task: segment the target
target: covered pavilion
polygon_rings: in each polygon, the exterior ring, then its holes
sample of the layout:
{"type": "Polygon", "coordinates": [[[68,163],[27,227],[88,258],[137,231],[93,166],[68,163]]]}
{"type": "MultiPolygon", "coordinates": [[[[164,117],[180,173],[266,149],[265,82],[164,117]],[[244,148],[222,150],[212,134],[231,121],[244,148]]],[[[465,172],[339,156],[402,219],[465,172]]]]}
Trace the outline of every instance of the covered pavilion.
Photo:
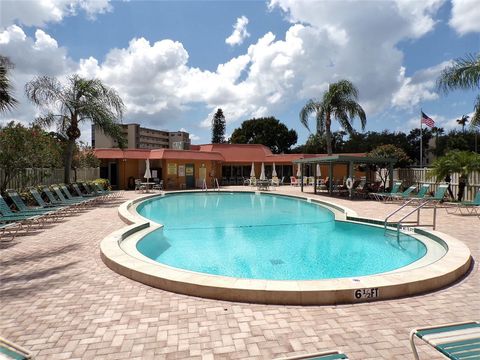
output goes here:
{"type": "MultiPolygon", "coordinates": [[[[337,155],[326,156],[305,158],[293,160],[293,163],[301,166],[301,190],[303,193],[303,183],[304,185],[303,177],[305,173],[305,165],[310,165],[313,169],[315,179],[317,178],[317,170],[315,165],[328,165],[328,173],[329,179],[333,179],[334,170],[334,166],[338,164],[346,166],[348,170],[347,173],[349,178],[354,178],[355,170],[354,168],[355,164],[362,165],[382,165],[387,164],[388,171],[390,182],[393,178],[393,166],[396,160],[392,158],[371,157],[364,155],[337,154],[337,155]]],[[[329,181],[328,192],[332,195],[333,187],[333,181],[329,181]]],[[[314,193],[317,194],[317,185],[315,180],[314,182],[314,193]]]]}

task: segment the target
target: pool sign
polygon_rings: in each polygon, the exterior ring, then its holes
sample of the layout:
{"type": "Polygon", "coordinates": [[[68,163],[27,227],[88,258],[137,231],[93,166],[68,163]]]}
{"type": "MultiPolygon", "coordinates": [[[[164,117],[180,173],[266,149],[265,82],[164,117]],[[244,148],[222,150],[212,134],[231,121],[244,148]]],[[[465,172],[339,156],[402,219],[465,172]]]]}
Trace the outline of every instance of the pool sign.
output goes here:
{"type": "Polygon", "coordinates": [[[358,289],[354,291],[354,299],[357,300],[364,300],[375,299],[379,297],[379,289],[377,288],[367,288],[363,289],[358,289]]]}

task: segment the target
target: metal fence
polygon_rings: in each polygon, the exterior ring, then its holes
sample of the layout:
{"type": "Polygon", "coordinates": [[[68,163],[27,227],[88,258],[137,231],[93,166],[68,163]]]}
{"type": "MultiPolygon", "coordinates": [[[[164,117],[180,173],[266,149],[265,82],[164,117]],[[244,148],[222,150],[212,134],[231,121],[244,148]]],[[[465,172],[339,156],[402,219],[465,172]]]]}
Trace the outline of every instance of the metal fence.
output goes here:
{"type": "MultiPolygon", "coordinates": [[[[402,181],[404,186],[408,186],[423,183],[432,185],[431,190],[435,191],[438,185],[445,182],[445,179],[437,179],[428,175],[428,168],[410,168],[406,169],[395,169],[393,179],[402,181]]],[[[480,187],[480,172],[475,172],[470,174],[467,180],[467,184],[464,195],[463,200],[472,200],[480,187]]],[[[459,174],[453,173],[451,176],[451,180],[450,184],[453,193],[456,197],[458,192],[459,174]]]]}
{"type": "MultiPolygon", "coordinates": [[[[30,186],[43,185],[48,185],[62,183],[64,182],[64,169],[62,168],[51,169],[35,168],[29,168],[24,172],[16,177],[7,184],[7,188],[10,189],[20,190],[30,186]]],[[[100,175],[100,168],[80,168],[76,170],[76,177],[77,181],[85,180],[85,181],[97,179],[100,175]]],[[[75,182],[75,173],[72,169],[70,176],[70,182],[75,182]]],[[[0,168],[0,178],[3,178],[3,169],[0,168]]]]}

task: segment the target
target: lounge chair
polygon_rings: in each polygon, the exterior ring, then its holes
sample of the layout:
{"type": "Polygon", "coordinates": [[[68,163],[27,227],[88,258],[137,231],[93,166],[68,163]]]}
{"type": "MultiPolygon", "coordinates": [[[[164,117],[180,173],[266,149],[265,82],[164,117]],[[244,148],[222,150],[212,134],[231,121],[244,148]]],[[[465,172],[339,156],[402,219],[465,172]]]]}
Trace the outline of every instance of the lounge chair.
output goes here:
{"type": "Polygon", "coordinates": [[[27,350],[7,340],[0,337],[0,358],[3,359],[28,360],[33,358],[32,354],[27,350]]]}
{"type": "Polygon", "coordinates": [[[45,193],[49,200],[51,204],[53,204],[57,206],[68,206],[71,211],[79,211],[84,209],[79,208],[84,206],[83,204],[76,201],[67,201],[65,198],[65,201],[56,199],[55,197],[48,187],[44,187],[43,192],[45,193]]]}
{"type": "Polygon", "coordinates": [[[480,359],[480,323],[475,321],[467,322],[453,323],[414,329],[410,332],[410,342],[415,359],[419,360],[419,356],[414,341],[415,336],[421,339],[434,348],[449,359],[480,359]]]}
{"type": "Polygon", "coordinates": [[[75,183],[71,185],[79,197],[92,198],[98,196],[95,194],[87,193],[83,193],[80,188],[78,184],[75,183]]]}
{"type": "Polygon", "coordinates": [[[0,223],[0,241],[6,241],[13,240],[21,228],[22,227],[15,223],[0,223]]]}
{"type": "Polygon", "coordinates": [[[68,211],[69,209],[66,205],[61,206],[54,204],[45,202],[36,188],[30,188],[30,192],[37,203],[40,207],[48,209],[57,210],[63,210],[68,211]]]}
{"type": "Polygon", "coordinates": [[[430,184],[422,184],[417,194],[413,195],[410,196],[409,199],[422,200],[425,198],[430,187],[430,184]]]}
{"type": "Polygon", "coordinates": [[[471,201],[465,201],[457,203],[445,203],[450,206],[446,208],[447,213],[452,214],[456,213],[460,215],[476,215],[474,214],[480,215],[480,188],[476,194],[475,198],[471,201]],[[454,206],[452,211],[452,205],[454,206]]]}
{"type": "Polygon", "coordinates": [[[370,196],[371,196],[376,200],[385,200],[385,201],[393,196],[400,194],[399,190],[401,186],[402,182],[398,181],[396,182],[394,182],[390,192],[371,193],[370,196]]]}
{"type": "Polygon", "coordinates": [[[432,197],[427,195],[425,196],[425,200],[429,202],[433,202],[437,203],[443,201],[446,192],[448,188],[448,184],[440,184],[432,197]]]}
{"type": "Polygon", "coordinates": [[[10,208],[1,195],[0,196],[0,223],[6,224],[13,223],[18,223],[21,227],[25,226],[29,228],[33,225],[37,225],[44,226],[45,218],[38,214],[27,214],[19,212],[14,213],[10,208]]]}
{"type": "MultiPolygon", "coordinates": [[[[52,188],[55,193],[59,199],[60,203],[65,204],[67,204],[75,206],[86,206],[87,204],[86,200],[82,199],[78,199],[72,200],[66,198],[60,190],[59,186],[53,185],[52,188]]],[[[46,188],[43,190],[52,202],[52,199],[56,200],[53,196],[51,197],[49,196],[49,192],[51,195],[50,189],[46,188]]]]}
{"type": "Polygon", "coordinates": [[[118,197],[120,196],[120,192],[114,192],[107,189],[104,189],[102,185],[98,183],[94,183],[95,188],[96,186],[97,193],[98,191],[101,195],[111,197],[118,197]]]}
{"type": "Polygon", "coordinates": [[[348,360],[348,356],[344,354],[339,351],[335,350],[331,351],[329,351],[317,353],[288,357],[280,358],[276,360],[300,360],[304,359],[317,360],[341,360],[345,359],[348,360]]]}
{"type": "Polygon", "coordinates": [[[61,209],[56,209],[41,207],[42,206],[36,207],[28,207],[24,202],[20,195],[14,190],[10,189],[6,191],[18,210],[20,212],[24,214],[41,215],[52,217],[54,219],[61,219],[64,217],[61,213],[61,209]]]}
{"type": "Polygon", "coordinates": [[[391,195],[391,199],[392,201],[399,200],[401,200],[400,201],[409,199],[410,195],[417,187],[416,185],[412,185],[404,191],[402,193],[396,194],[391,195]]]}

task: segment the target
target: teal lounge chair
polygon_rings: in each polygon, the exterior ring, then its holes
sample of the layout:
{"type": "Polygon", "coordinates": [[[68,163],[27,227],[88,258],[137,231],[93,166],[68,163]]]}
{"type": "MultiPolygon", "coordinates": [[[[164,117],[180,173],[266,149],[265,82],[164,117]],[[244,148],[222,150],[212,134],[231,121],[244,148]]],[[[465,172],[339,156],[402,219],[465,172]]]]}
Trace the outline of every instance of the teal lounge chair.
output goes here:
{"type": "Polygon", "coordinates": [[[43,199],[38,191],[34,188],[30,188],[30,192],[37,203],[40,207],[48,209],[54,209],[58,210],[60,209],[65,210],[69,209],[65,206],[61,206],[51,203],[46,203],[43,199]]]}
{"type": "Polygon", "coordinates": [[[398,181],[396,183],[395,181],[390,192],[375,193],[371,193],[370,196],[374,196],[372,197],[376,200],[385,200],[389,198],[394,195],[399,194],[399,190],[401,186],[402,182],[398,181]]]}
{"type": "Polygon", "coordinates": [[[391,195],[390,198],[392,200],[404,200],[408,199],[410,195],[417,187],[416,185],[412,185],[404,191],[402,193],[396,194],[391,195]]]}
{"type": "Polygon", "coordinates": [[[105,196],[116,197],[117,197],[121,194],[119,192],[115,192],[108,190],[104,189],[100,184],[96,183],[94,183],[94,187],[95,186],[97,191],[101,194],[105,196]]]}
{"type": "Polygon", "coordinates": [[[16,213],[13,212],[3,198],[0,195],[0,224],[7,224],[16,223],[22,230],[26,230],[28,232],[30,228],[37,225],[44,227],[45,218],[37,214],[26,214],[18,212],[16,213]]]}
{"type": "Polygon", "coordinates": [[[33,355],[27,350],[13,343],[2,338],[0,338],[0,357],[1,359],[24,360],[28,360],[33,359],[33,355]]]}
{"type": "Polygon", "coordinates": [[[425,196],[425,200],[429,202],[436,202],[436,203],[440,202],[444,199],[445,195],[446,192],[448,188],[448,184],[443,184],[439,185],[433,196],[425,196]]]}
{"type": "Polygon", "coordinates": [[[68,200],[71,200],[84,201],[87,203],[88,203],[92,204],[98,200],[97,198],[89,197],[77,196],[73,196],[67,187],[68,186],[62,185],[60,187],[63,192],[66,196],[68,200]]]}
{"type": "Polygon", "coordinates": [[[276,360],[300,360],[304,359],[315,360],[344,360],[344,359],[348,360],[348,356],[336,350],[332,350],[334,351],[328,351],[319,353],[315,353],[309,354],[290,357],[281,358],[276,360]]]}
{"type": "Polygon", "coordinates": [[[428,191],[430,187],[430,184],[422,184],[417,194],[410,196],[409,200],[410,199],[423,200],[427,194],[428,191]]]}
{"type": "Polygon", "coordinates": [[[479,189],[476,194],[475,198],[471,201],[465,201],[457,203],[447,203],[447,205],[454,205],[453,211],[452,209],[451,211],[452,207],[447,207],[446,209],[447,213],[452,214],[459,213],[457,214],[464,215],[476,215],[474,214],[480,215],[480,189],[479,189]]]}
{"type": "Polygon", "coordinates": [[[87,193],[83,193],[80,188],[78,184],[74,183],[72,186],[76,193],[79,197],[92,198],[96,196],[95,194],[87,193]]]}
{"type": "Polygon", "coordinates": [[[50,203],[54,204],[58,206],[68,206],[71,208],[79,209],[78,208],[78,204],[80,204],[76,201],[67,201],[65,198],[65,201],[57,199],[55,197],[48,187],[44,187],[43,191],[47,196],[50,202],[50,203]]]}
{"type": "Polygon", "coordinates": [[[480,359],[480,323],[475,321],[470,322],[454,323],[428,327],[413,329],[410,334],[410,342],[415,360],[419,360],[419,356],[413,339],[416,337],[424,341],[449,359],[453,359],[458,360],[463,359],[467,360],[480,359]]]}
{"type": "Polygon", "coordinates": [[[14,223],[0,223],[0,241],[10,241],[14,239],[18,232],[21,228],[18,224],[14,223]]]}
{"type": "Polygon", "coordinates": [[[67,199],[62,192],[58,186],[54,185],[53,184],[52,188],[55,193],[60,200],[61,202],[78,206],[80,207],[87,206],[91,205],[88,200],[82,198],[74,199],[67,199]]]}
{"type": "Polygon", "coordinates": [[[24,202],[20,195],[14,190],[6,190],[7,193],[19,211],[24,214],[33,214],[51,216],[52,218],[59,219],[63,217],[57,209],[50,209],[42,207],[28,207],[24,202]]]}

